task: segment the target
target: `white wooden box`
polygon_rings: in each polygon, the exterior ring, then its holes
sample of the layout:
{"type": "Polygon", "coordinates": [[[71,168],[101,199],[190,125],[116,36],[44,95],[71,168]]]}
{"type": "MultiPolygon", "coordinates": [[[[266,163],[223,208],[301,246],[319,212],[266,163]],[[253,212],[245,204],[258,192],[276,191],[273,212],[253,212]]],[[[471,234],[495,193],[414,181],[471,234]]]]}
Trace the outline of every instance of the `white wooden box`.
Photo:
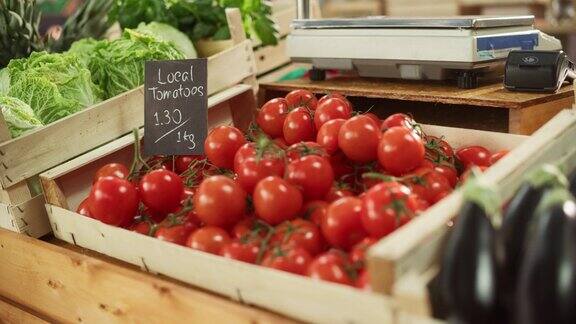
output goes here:
{"type": "MultiPolygon", "coordinates": [[[[50,232],[45,212],[37,213],[45,209],[38,207],[45,203],[43,194],[33,194],[28,183],[33,177],[44,171],[113,140],[144,124],[144,88],[141,86],[31,132],[15,139],[11,139],[5,121],[0,117],[0,140],[5,139],[0,144],[0,227],[35,237],[39,237],[50,232]]],[[[242,82],[252,83],[254,93],[257,88],[255,81],[256,66],[251,41],[244,38],[234,38],[229,48],[208,58],[208,94],[214,94],[242,82]]],[[[228,18],[232,25],[242,26],[238,19],[239,10],[227,10],[228,18]]]]}
{"type": "MultiPolygon", "coordinates": [[[[412,315],[431,318],[431,310],[427,295],[427,284],[437,274],[443,245],[450,229],[451,222],[459,210],[463,201],[462,194],[459,190],[436,205],[413,221],[373,247],[369,252],[369,262],[374,270],[371,275],[381,279],[374,282],[376,290],[391,294],[397,302],[401,311],[412,315]]],[[[482,175],[482,181],[497,188],[500,198],[505,201],[512,197],[521,184],[526,173],[544,163],[564,162],[564,171],[568,173],[576,169],[576,110],[570,109],[561,112],[492,168],[482,175]]]]}
{"type": "MultiPolygon", "coordinates": [[[[324,282],[315,281],[311,279],[215,256],[148,237],[123,229],[110,226],[75,213],[77,206],[88,194],[95,171],[104,164],[112,162],[129,162],[132,156],[132,137],[127,136],[46,172],[41,175],[43,186],[46,193],[49,218],[56,237],[70,243],[102,253],[139,266],[145,271],[162,274],[232,298],[245,303],[259,306],[304,321],[323,323],[386,323],[417,320],[417,316],[407,315],[398,318],[396,301],[384,292],[370,293],[345,286],[324,282]]],[[[474,144],[483,145],[493,150],[513,149],[526,140],[525,136],[424,125],[424,130],[431,135],[443,135],[455,147],[474,144]]],[[[210,126],[226,123],[233,123],[241,128],[245,127],[247,113],[241,113],[236,109],[250,110],[254,107],[246,107],[246,99],[239,99],[232,105],[229,100],[216,105],[211,97],[209,115],[210,126]]],[[[220,95],[227,97],[234,95],[234,88],[220,95]]]]}

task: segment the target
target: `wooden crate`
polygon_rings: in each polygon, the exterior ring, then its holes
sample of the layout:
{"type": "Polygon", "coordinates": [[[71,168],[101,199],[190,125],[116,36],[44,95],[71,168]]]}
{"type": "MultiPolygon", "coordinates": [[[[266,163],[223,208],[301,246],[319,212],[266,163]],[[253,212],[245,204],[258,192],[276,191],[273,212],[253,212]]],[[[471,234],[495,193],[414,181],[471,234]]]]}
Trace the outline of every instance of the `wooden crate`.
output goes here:
{"type": "MultiPolygon", "coordinates": [[[[450,223],[459,210],[463,201],[462,193],[458,191],[432,208],[409,224],[376,245],[369,251],[368,262],[372,271],[373,284],[376,290],[393,295],[401,311],[420,316],[432,316],[427,294],[427,284],[437,274],[443,245],[450,228],[450,223]]],[[[503,202],[508,200],[520,186],[526,173],[543,163],[562,160],[567,161],[566,171],[576,170],[576,150],[574,143],[576,136],[576,110],[571,109],[563,111],[492,168],[482,175],[482,181],[495,186],[503,202]]]]}
{"type": "MultiPolygon", "coordinates": [[[[128,133],[136,127],[142,127],[144,119],[144,88],[141,86],[41,128],[15,139],[11,139],[5,122],[0,114],[0,227],[35,237],[39,237],[49,232],[50,228],[43,208],[44,198],[42,194],[34,194],[29,188],[29,182],[40,173],[128,133]]],[[[256,69],[251,40],[246,40],[243,30],[241,34],[232,34],[235,44],[228,49],[208,58],[208,93],[213,94],[228,88],[233,85],[243,82],[251,84],[255,93],[257,89],[255,75],[256,69]]],[[[242,29],[238,10],[228,10],[227,14],[231,25],[235,25],[242,29]]]]}
{"type": "MultiPolygon", "coordinates": [[[[190,284],[195,285],[248,304],[255,305],[304,321],[324,323],[336,323],[347,322],[364,323],[379,322],[388,323],[396,321],[396,302],[384,294],[366,292],[345,286],[326,282],[314,281],[308,278],[223,258],[169,243],[99,222],[79,215],[74,212],[81,201],[88,195],[94,174],[100,166],[114,161],[127,163],[131,160],[133,137],[127,136],[42,174],[41,178],[47,199],[47,208],[52,228],[56,237],[69,243],[105,254],[132,264],[140,266],[143,270],[168,276],[190,284]]],[[[483,145],[493,150],[512,149],[525,140],[525,136],[424,125],[424,129],[429,135],[445,136],[447,140],[456,146],[475,144],[483,145]]],[[[250,114],[235,109],[252,110],[243,106],[243,100],[238,100],[235,104],[224,104],[216,105],[211,101],[209,113],[210,127],[229,122],[244,128],[250,114]],[[245,118],[239,125],[238,117],[245,118]]],[[[223,92],[222,96],[232,96],[236,90],[231,89],[231,95],[223,92]]]]}

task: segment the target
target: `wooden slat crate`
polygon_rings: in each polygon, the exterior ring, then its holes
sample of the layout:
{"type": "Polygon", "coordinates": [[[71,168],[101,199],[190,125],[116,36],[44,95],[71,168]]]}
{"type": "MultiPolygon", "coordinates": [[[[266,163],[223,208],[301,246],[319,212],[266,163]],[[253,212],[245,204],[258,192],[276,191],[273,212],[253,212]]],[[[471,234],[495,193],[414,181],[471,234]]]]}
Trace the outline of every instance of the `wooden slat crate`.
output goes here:
{"type": "MultiPolygon", "coordinates": [[[[248,304],[255,305],[305,321],[324,323],[340,323],[344,322],[365,323],[381,322],[388,323],[396,321],[396,302],[386,294],[365,292],[346,286],[315,280],[208,254],[107,225],[98,221],[78,215],[74,211],[90,190],[92,176],[100,166],[113,161],[127,163],[131,160],[133,137],[126,136],[44,173],[41,176],[47,199],[47,208],[52,228],[56,237],[69,243],[105,254],[141,267],[145,271],[161,274],[229,297],[248,304]]],[[[492,150],[513,149],[525,140],[526,136],[424,125],[424,130],[431,135],[443,136],[455,146],[476,144],[486,146],[492,150]]],[[[209,113],[210,127],[229,122],[244,129],[250,115],[247,111],[254,109],[253,102],[246,103],[242,98],[232,104],[216,105],[211,101],[209,113]]],[[[406,315],[409,321],[417,318],[406,315]]],[[[222,96],[228,96],[226,91],[222,96]]],[[[231,89],[231,96],[235,90],[231,89]]]]}
{"type": "MultiPolygon", "coordinates": [[[[371,265],[374,288],[378,291],[393,295],[402,311],[420,316],[432,316],[427,294],[427,284],[437,274],[443,246],[450,228],[449,224],[457,213],[463,201],[462,193],[458,191],[439,203],[415,220],[376,245],[370,250],[368,260],[371,265]]],[[[571,109],[563,111],[534,134],[509,155],[505,157],[495,166],[482,175],[482,182],[495,186],[503,202],[509,199],[520,186],[526,173],[543,163],[552,163],[562,160],[567,161],[566,170],[570,171],[576,169],[576,148],[574,144],[576,137],[576,110],[571,109]]]]}
{"type": "MultiPolygon", "coordinates": [[[[133,128],[143,126],[144,91],[142,86],[93,106],[15,139],[11,139],[5,121],[0,117],[0,227],[35,237],[39,237],[49,232],[50,228],[43,208],[44,198],[42,194],[31,191],[28,183],[41,172],[53,167],[130,132],[133,128]]],[[[234,44],[228,49],[208,58],[208,93],[213,94],[242,82],[251,84],[255,93],[257,86],[255,76],[256,68],[251,41],[246,39],[242,27],[239,11],[235,9],[226,11],[232,26],[239,26],[240,34],[233,34],[234,44]]]]}

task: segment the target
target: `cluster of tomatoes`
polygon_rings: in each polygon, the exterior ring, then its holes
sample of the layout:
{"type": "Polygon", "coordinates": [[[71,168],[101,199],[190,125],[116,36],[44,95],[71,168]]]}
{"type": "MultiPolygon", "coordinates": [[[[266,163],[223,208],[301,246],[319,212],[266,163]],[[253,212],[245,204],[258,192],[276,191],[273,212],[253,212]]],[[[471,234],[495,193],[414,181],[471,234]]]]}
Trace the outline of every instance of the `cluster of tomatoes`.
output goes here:
{"type": "Polygon", "coordinates": [[[459,176],[473,165],[488,167],[507,152],[492,153],[479,146],[462,148],[455,153],[451,146],[441,138],[426,136],[412,118],[403,114],[395,114],[382,121],[372,113],[356,114],[347,98],[337,94],[326,95],[319,100],[309,91],[297,90],[282,98],[271,99],[258,112],[255,124],[245,133],[231,126],[222,126],[212,129],[205,142],[205,156],[154,157],[146,161],[142,160],[136,140],[134,163],[129,170],[124,164],[113,163],[104,166],[97,172],[89,197],[79,206],[78,213],[112,225],[128,228],[137,232],[205,252],[314,278],[369,289],[365,261],[365,251],[379,239],[389,234],[450,193],[459,182],[459,176]]]}

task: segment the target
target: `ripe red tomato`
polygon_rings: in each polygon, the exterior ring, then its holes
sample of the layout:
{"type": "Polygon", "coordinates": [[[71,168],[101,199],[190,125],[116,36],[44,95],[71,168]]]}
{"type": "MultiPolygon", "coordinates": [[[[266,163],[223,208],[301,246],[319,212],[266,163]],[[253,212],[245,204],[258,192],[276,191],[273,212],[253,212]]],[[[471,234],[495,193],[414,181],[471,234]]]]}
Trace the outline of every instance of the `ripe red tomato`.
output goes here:
{"type": "Polygon", "coordinates": [[[190,235],[197,227],[193,223],[167,218],[166,220],[159,224],[154,234],[155,237],[161,240],[184,246],[186,243],[187,239],[190,235]]]}
{"type": "Polygon", "coordinates": [[[382,121],[377,115],[373,113],[367,112],[368,113],[364,113],[363,115],[370,118],[374,121],[377,126],[378,124],[378,128],[381,129],[382,121]]]}
{"type": "Polygon", "coordinates": [[[405,127],[409,129],[412,129],[412,125],[416,124],[416,123],[413,118],[405,114],[401,113],[396,113],[386,118],[382,123],[382,130],[385,131],[390,128],[399,126],[401,127],[405,127]]]}
{"type": "Polygon", "coordinates": [[[361,221],[365,230],[373,237],[378,239],[389,234],[402,225],[403,219],[410,219],[415,216],[415,210],[417,209],[418,203],[416,196],[412,195],[410,189],[404,185],[396,182],[384,182],[373,187],[367,191],[363,199],[361,221]]]}
{"type": "Polygon", "coordinates": [[[404,174],[418,167],[423,163],[425,155],[425,149],[421,139],[416,134],[404,127],[392,127],[383,134],[378,147],[378,160],[385,170],[391,174],[397,176],[404,174]]]}
{"type": "Polygon", "coordinates": [[[140,221],[130,226],[130,230],[144,235],[149,236],[152,234],[153,225],[151,222],[147,221],[140,221]]]}
{"type": "Polygon", "coordinates": [[[239,148],[246,143],[246,139],[241,131],[234,127],[228,126],[220,126],[213,129],[209,134],[205,141],[204,146],[206,156],[213,164],[220,168],[232,169],[234,166],[234,157],[239,148]]]}
{"type": "Polygon", "coordinates": [[[355,287],[365,291],[369,291],[373,290],[371,289],[369,273],[365,268],[364,270],[363,270],[359,273],[358,278],[355,284],[355,287]]]}
{"type": "Polygon", "coordinates": [[[223,229],[219,227],[211,226],[206,226],[195,231],[187,237],[186,246],[194,249],[213,254],[219,254],[224,246],[230,243],[231,239],[228,233],[223,229]]]}
{"type": "Polygon", "coordinates": [[[294,220],[285,222],[277,226],[272,241],[273,244],[279,245],[288,249],[296,247],[303,248],[313,257],[323,251],[325,247],[325,243],[319,227],[312,222],[301,219],[296,219],[294,220]]]}
{"type": "Polygon", "coordinates": [[[334,176],[332,168],[329,161],[325,158],[313,155],[309,155],[301,158],[288,164],[286,168],[286,177],[287,181],[301,190],[303,195],[306,200],[323,199],[329,191],[334,181],[334,176]]]}
{"type": "Polygon", "coordinates": [[[310,155],[315,155],[325,157],[329,156],[325,149],[316,142],[301,142],[291,145],[286,151],[286,155],[288,162],[292,162],[301,158],[302,157],[310,155]]]}
{"type": "Polygon", "coordinates": [[[315,200],[307,202],[302,209],[301,215],[303,219],[309,220],[316,225],[321,226],[323,220],[326,214],[326,210],[329,205],[326,201],[320,200],[315,200]]]}
{"type": "Polygon", "coordinates": [[[328,242],[334,247],[340,248],[348,250],[357,243],[361,241],[367,234],[362,225],[361,217],[362,213],[362,200],[354,197],[344,197],[329,205],[321,227],[324,235],[328,242]]]}
{"type": "MultiPolygon", "coordinates": [[[[161,155],[157,155],[152,157],[146,161],[149,167],[154,170],[157,169],[161,169],[173,171],[173,163],[172,158],[166,157],[161,155]]],[[[148,171],[146,170],[140,170],[143,171],[148,171]]]]}
{"type": "Polygon", "coordinates": [[[452,147],[444,139],[433,136],[426,136],[425,141],[426,139],[426,152],[428,159],[437,164],[440,164],[447,161],[448,162],[453,163],[454,157],[454,152],[452,147]]]}
{"type": "Polygon", "coordinates": [[[446,165],[438,165],[434,167],[434,170],[442,175],[447,179],[449,183],[452,188],[455,188],[456,184],[457,184],[458,180],[457,170],[454,167],[446,165]]]}
{"type": "Polygon", "coordinates": [[[157,169],[159,170],[154,170],[147,174],[140,180],[139,187],[140,194],[143,204],[154,211],[167,214],[173,212],[181,205],[181,201],[184,193],[184,185],[182,179],[175,173],[169,170],[157,169]]]}
{"type": "Polygon", "coordinates": [[[90,218],[94,218],[91,215],[89,208],[89,198],[87,197],[81,202],[76,211],[79,214],[90,218]]]}
{"type": "Polygon", "coordinates": [[[315,130],[313,121],[311,115],[303,108],[298,108],[289,112],[286,118],[283,127],[283,133],[286,143],[290,145],[300,142],[314,140],[315,138],[315,130]]]}
{"type": "Polygon", "coordinates": [[[509,153],[509,151],[507,150],[502,150],[492,154],[490,158],[490,165],[492,165],[494,164],[509,153]]]}
{"type": "Polygon", "coordinates": [[[328,193],[325,198],[326,201],[330,203],[344,197],[351,197],[355,196],[354,192],[349,188],[345,185],[341,185],[337,184],[333,186],[332,187],[328,193]]]}
{"type": "Polygon", "coordinates": [[[194,163],[200,163],[204,158],[203,156],[197,155],[184,155],[180,156],[177,156],[175,160],[175,171],[179,174],[181,174],[187,171],[191,167],[192,167],[194,163]]]}
{"type": "Polygon", "coordinates": [[[371,237],[367,237],[355,245],[352,249],[350,253],[350,258],[353,264],[357,265],[359,268],[363,268],[365,264],[365,258],[367,250],[373,245],[379,241],[376,239],[371,237]]]}
{"type": "Polygon", "coordinates": [[[321,128],[318,131],[316,141],[320,145],[325,149],[327,153],[332,154],[336,152],[339,148],[338,141],[338,136],[340,129],[347,120],[341,119],[333,119],[323,124],[321,128]]]}
{"type": "MultiPolygon", "coordinates": [[[[255,156],[248,158],[244,158],[241,162],[236,165],[234,170],[237,176],[237,183],[249,194],[253,193],[256,184],[261,180],[269,176],[276,176],[281,177],[284,175],[285,167],[285,162],[281,156],[275,156],[272,154],[266,154],[266,153],[260,157],[255,156]]],[[[236,159],[238,162],[240,159],[236,159]]]]}
{"type": "Polygon", "coordinates": [[[109,163],[100,168],[96,173],[93,180],[93,183],[104,177],[115,177],[123,179],[127,179],[130,171],[126,166],[120,163],[109,163]]]}
{"type": "Polygon", "coordinates": [[[238,222],[244,215],[246,207],[246,194],[242,188],[233,180],[225,176],[213,176],[204,180],[200,185],[194,197],[194,205],[196,213],[199,219],[208,225],[223,227],[228,227],[238,222]]]}
{"type": "Polygon", "coordinates": [[[339,132],[338,140],[338,144],[340,148],[349,159],[356,162],[365,163],[376,160],[378,147],[380,136],[380,131],[378,126],[371,118],[364,115],[359,115],[347,120],[342,126],[339,132]]]}
{"type": "Polygon", "coordinates": [[[314,94],[307,90],[299,89],[300,90],[295,90],[289,93],[285,97],[289,107],[292,107],[290,108],[305,106],[312,110],[315,110],[318,104],[318,101],[314,94]]]}
{"type": "Polygon", "coordinates": [[[93,218],[97,219],[107,224],[117,226],[127,226],[134,218],[138,210],[139,198],[138,192],[135,186],[128,180],[115,177],[106,177],[98,180],[92,187],[89,197],[89,210],[93,218]]]}
{"type": "Polygon", "coordinates": [[[231,232],[232,238],[239,240],[243,242],[248,242],[258,244],[266,237],[271,228],[271,226],[258,219],[255,217],[249,217],[238,222],[233,228],[231,232]]]}
{"type": "Polygon", "coordinates": [[[316,129],[320,129],[322,125],[330,120],[337,119],[344,119],[346,120],[350,118],[352,114],[352,110],[350,106],[344,101],[340,99],[336,98],[330,98],[323,102],[316,110],[314,116],[314,122],[316,129]]]}
{"type": "Polygon", "coordinates": [[[490,161],[491,155],[490,151],[485,148],[481,146],[467,146],[469,147],[464,147],[457,150],[456,155],[465,168],[468,168],[473,165],[480,166],[490,166],[490,161]]]}
{"type": "Polygon", "coordinates": [[[255,264],[257,260],[258,252],[259,254],[260,249],[259,245],[254,243],[244,243],[238,240],[234,240],[221,247],[220,255],[224,257],[248,263],[255,264]]]}
{"type": "Polygon", "coordinates": [[[277,138],[273,139],[273,141],[280,149],[284,150],[288,149],[288,145],[282,136],[277,138]]]}
{"type": "Polygon", "coordinates": [[[429,168],[419,168],[406,177],[405,183],[411,188],[412,192],[425,200],[431,205],[433,205],[446,195],[445,192],[451,192],[452,188],[448,180],[441,173],[429,168]]]}
{"type": "Polygon", "coordinates": [[[288,114],[289,110],[288,102],[283,98],[275,98],[265,103],[259,111],[257,116],[256,121],[258,125],[265,133],[271,137],[277,137],[282,136],[283,132],[283,127],[286,116],[288,114]]]}
{"type": "Polygon", "coordinates": [[[354,167],[353,162],[348,159],[341,150],[337,152],[330,156],[329,159],[336,179],[340,179],[342,177],[346,175],[350,175],[354,173],[354,167]]]}
{"type": "Polygon", "coordinates": [[[340,99],[341,100],[345,102],[349,107],[352,112],[353,108],[352,105],[350,102],[345,96],[341,94],[336,92],[332,92],[323,96],[318,102],[318,105],[320,105],[329,99],[334,98],[340,99]]]}
{"type": "Polygon", "coordinates": [[[264,179],[259,182],[254,190],[253,201],[257,216],[271,225],[276,225],[296,217],[302,206],[302,195],[298,189],[284,180],[278,177],[272,176],[264,179]]]}
{"type": "Polygon", "coordinates": [[[279,270],[301,275],[305,274],[312,259],[312,257],[305,249],[301,248],[284,249],[278,246],[275,246],[266,253],[262,262],[263,266],[279,270]]]}
{"type": "Polygon", "coordinates": [[[353,285],[353,281],[350,272],[353,270],[349,266],[349,262],[343,257],[333,251],[329,251],[316,257],[310,264],[307,270],[307,275],[313,279],[327,281],[347,285],[353,285]]]}

